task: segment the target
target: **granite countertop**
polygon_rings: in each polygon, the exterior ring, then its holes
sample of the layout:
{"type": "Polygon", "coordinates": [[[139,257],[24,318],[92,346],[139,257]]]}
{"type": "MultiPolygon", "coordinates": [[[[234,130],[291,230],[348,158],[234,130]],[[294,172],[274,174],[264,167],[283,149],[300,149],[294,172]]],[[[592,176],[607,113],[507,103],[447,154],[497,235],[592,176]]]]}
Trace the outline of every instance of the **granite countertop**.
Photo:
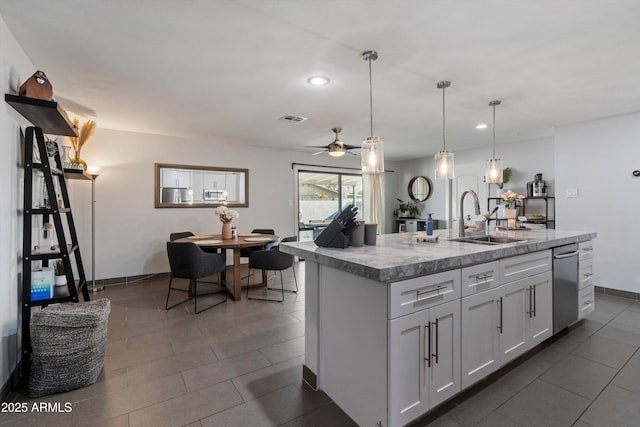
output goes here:
{"type": "Polygon", "coordinates": [[[493,232],[490,235],[522,239],[523,242],[494,245],[487,245],[449,241],[457,236],[446,230],[437,230],[433,233],[439,237],[439,243],[418,242],[418,237],[425,237],[424,232],[410,233],[396,233],[377,236],[377,244],[373,246],[352,247],[341,249],[319,247],[313,242],[289,242],[280,244],[280,248],[284,252],[302,257],[307,260],[338,269],[381,282],[388,283],[466,266],[488,262],[507,257],[548,249],[567,244],[590,240],[596,237],[596,232],[567,231],[549,229],[525,231],[493,232]]]}

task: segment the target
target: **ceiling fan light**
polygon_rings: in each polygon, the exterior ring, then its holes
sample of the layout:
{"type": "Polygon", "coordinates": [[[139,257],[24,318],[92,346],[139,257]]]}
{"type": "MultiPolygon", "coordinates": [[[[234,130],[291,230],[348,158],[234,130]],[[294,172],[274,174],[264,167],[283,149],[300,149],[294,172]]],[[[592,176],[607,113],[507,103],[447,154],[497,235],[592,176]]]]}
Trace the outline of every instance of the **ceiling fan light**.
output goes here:
{"type": "Polygon", "coordinates": [[[502,163],[500,159],[494,159],[487,160],[485,167],[485,179],[487,183],[498,184],[503,182],[503,170],[502,163]]]}
{"type": "Polygon", "coordinates": [[[335,157],[341,157],[345,155],[346,151],[342,150],[329,150],[328,153],[330,156],[335,157]]]}
{"type": "Polygon", "coordinates": [[[363,173],[368,173],[373,174],[384,173],[384,143],[380,138],[376,136],[364,138],[361,147],[361,168],[363,173]]]}

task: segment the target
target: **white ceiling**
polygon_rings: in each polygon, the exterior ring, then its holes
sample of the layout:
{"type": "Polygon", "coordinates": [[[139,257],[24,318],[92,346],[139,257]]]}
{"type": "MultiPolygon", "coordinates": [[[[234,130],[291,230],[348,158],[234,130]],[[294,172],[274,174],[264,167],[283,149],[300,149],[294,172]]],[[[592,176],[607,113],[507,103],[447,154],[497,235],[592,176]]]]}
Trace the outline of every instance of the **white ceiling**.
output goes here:
{"type": "Polygon", "coordinates": [[[387,157],[398,160],[435,154],[442,146],[442,92],[435,87],[439,80],[453,81],[446,93],[447,147],[453,151],[491,145],[491,129],[476,131],[477,122],[491,122],[490,99],[503,100],[496,112],[497,145],[553,135],[554,127],[604,117],[640,111],[640,2],[636,0],[396,0],[0,0],[0,14],[36,67],[48,75],[54,87],[54,96],[68,111],[97,117],[98,127],[217,140],[232,138],[239,143],[287,148],[325,144],[335,139],[331,127],[342,126],[341,141],[358,145],[369,133],[369,87],[367,62],[359,58],[362,50],[378,50],[380,58],[372,63],[374,132],[384,140],[387,157]],[[316,73],[330,77],[331,85],[313,88],[305,80],[316,73]],[[309,118],[301,123],[287,123],[277,120],[286,113],[309,118]]]}

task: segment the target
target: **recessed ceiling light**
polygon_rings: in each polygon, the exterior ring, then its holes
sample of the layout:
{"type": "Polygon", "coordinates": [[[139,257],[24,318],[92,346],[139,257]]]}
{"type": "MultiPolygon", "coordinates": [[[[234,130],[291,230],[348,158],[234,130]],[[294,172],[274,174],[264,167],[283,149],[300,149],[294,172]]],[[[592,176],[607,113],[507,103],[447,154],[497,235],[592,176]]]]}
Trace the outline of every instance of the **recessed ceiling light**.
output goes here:
{"type": "Polygon", "coordinates": [[[485,129],[489,126],[488,125],[484,123],[479,123],[481,124],[476,125],[476,129],[485,129]]]}
{"type": "Polygon", "coordinates": [[[307,79],[308,83],[314,86],[318,86],[327,85],[330,81],[331,80],[327,77],[321,76],[313,76],[307,79]]]}

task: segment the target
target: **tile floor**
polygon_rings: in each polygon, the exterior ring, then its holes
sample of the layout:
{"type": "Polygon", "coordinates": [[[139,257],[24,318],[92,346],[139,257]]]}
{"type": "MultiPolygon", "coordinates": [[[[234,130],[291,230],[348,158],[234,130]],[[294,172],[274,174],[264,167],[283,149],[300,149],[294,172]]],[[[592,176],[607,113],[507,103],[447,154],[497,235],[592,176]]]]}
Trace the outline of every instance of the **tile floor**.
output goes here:
{"type": "MultiPolygon", "coordinates": [[[[96,296],[109,298],[112,302],[105,367],[97,383],[89,387],[35,400],[39,402],[71,402],[71,412],[49,413],[0,413],[0,426],[187,426],[191,427],[228,426],[351,426],[356,424],[322,392],[314,392],[302,384],[301,375],[304,356],[304,262],[296,266],[301,290],[298,294],[287,294],[285,304],[256,301],[228,302],[196,316],[192,314],[193,305],[188,303],[168,311],[163,310],[168,279],[159,277],[124,286],[112,286],[96,296]]],[[[520,360],[502,374],[486,381],[450,402],[416,425],[449,426],[639,426],[640,421],[640,303],[614,296],[597,295],[596,311],[585,321],[553,340],[533,355],[520,360]]],[[[9,394],[8,401],[34,403],[17,389],[9,394]]],[[[292,276],[289,270],[285,274],[286,286],[292,286],[292,276]]]]}

